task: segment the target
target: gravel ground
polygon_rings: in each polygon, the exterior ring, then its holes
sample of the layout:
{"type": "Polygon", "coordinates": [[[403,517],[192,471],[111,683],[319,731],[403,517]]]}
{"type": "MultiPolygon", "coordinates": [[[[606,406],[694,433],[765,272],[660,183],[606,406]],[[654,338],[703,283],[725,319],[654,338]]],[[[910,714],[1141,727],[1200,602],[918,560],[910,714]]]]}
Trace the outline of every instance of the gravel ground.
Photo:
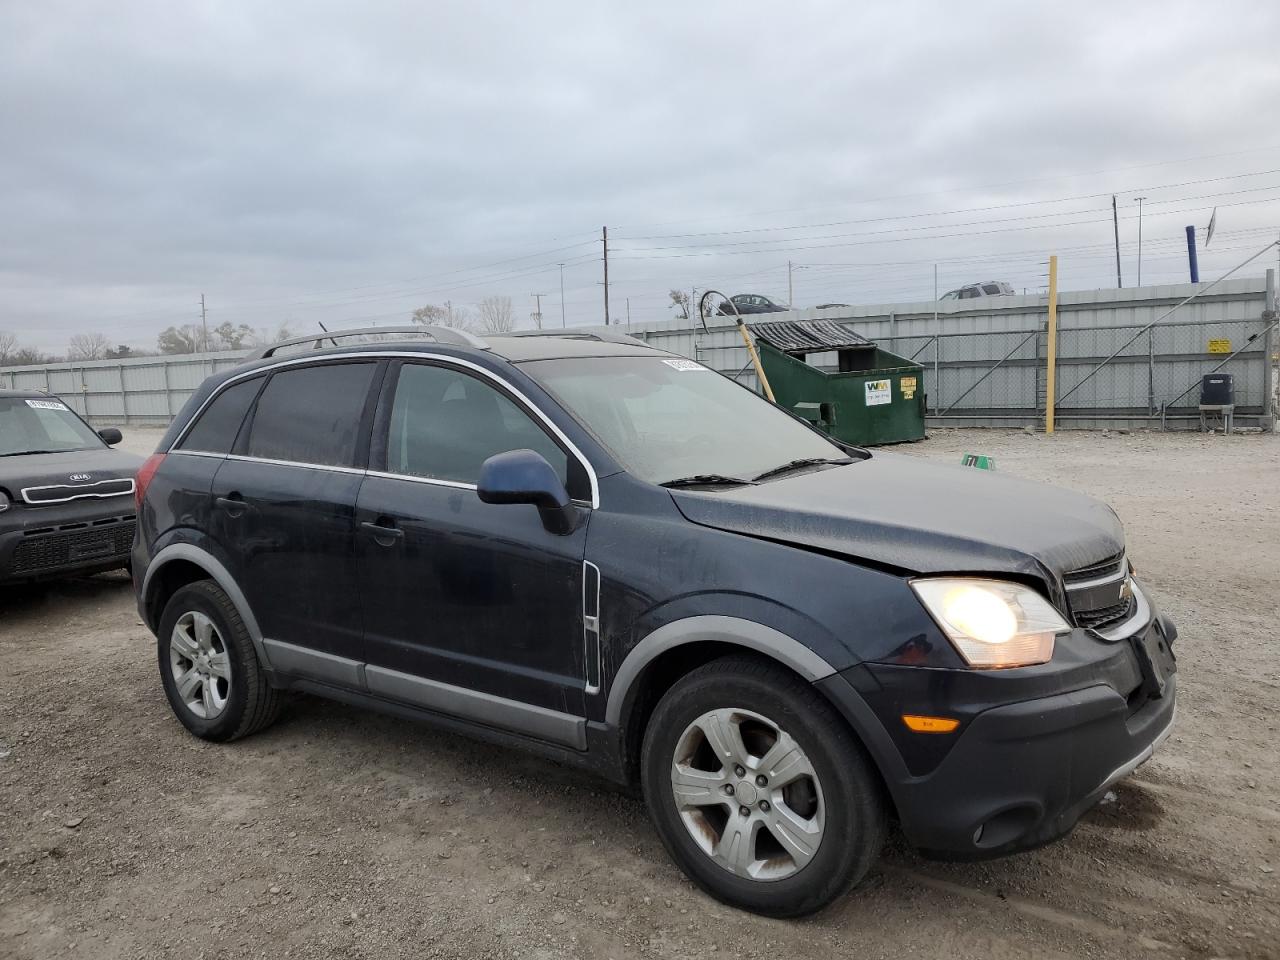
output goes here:
{"type": "MultiPolygon", "coordinates": [[[[905,452],[953,462],[964,452],[989,453],[1001,471],[1054,482],[1106,498],[1124,518],[1138,571],[1180,626],[1180,720],[1171,741],[1065,840],[1033,853],[976,865],[939,864],[918,858],[897,838],[863,887],[808,921],[772,921],[735,912],[697,893],[667,860],[637,799],[543,761],[312,698],[298,697],[275,728],[229,747],[190,738],[172,717],[158,681],[152,640],[136,616],[128,580],[115,574],[0,595],[0,957],[580,957],[973,957],[1280,957],[1280,772],[1275,730],[1280,698],[1275,591],[1280,564],[1280,436],[1057,435],[945,430],[905,452]]],[[[135,431],[128,443],[145,452],[157,435],[135,431]]]]}

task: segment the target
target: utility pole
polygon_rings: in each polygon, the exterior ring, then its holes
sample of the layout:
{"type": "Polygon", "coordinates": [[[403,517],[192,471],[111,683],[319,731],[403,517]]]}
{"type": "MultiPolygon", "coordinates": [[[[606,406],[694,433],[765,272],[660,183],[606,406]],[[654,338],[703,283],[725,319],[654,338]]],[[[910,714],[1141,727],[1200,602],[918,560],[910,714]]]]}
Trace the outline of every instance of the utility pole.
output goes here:
{"type": "Polygon", "coordinates": [[[628,296],[626,299],[626,306],[627,328],[629,333],[631,326],[630,303],[630,299],[628,296]]]}
{"type": "Polygon", "coordinates": [[[534,313],[531,315],[536,329],[542,330],[542,314],[540,301],[542,296],[547,294],[535,293],[530,295],[535,298],[536,306],[534,313]]]}
{"type": "Polygon", "coordinates": [[[794,298],[792,274],[793,268],[792,261],[788,260],[787,262],[788,284],[788,306],[794,308],[794,298]]]}
{"type": "Polygon", "coordinates": [[[451,327],[453,323],[453,316],[452,305],[450,300],[446,300],[446,307],[448,319],[448,323],[451,327]]]}
{"type": "Polygon", "coordinates": [[[1117,200],[1116,195],[1112,195],[1113,221],[1113,225],[1115,241],[1115,252],[1116,266],[1117,288],[1123,288],[1121,269],[1120,247],[1119,242],[1117,200]]]}
{"type": "Polygon", "coordinates": [[[934,316],[934,330],[935,336],[938,332],[937,326],[938,316],[938,312],[937,308],[938,300],[938,284],[937,265],[935,262],[933,270],[934,316]]]}
{"type": "Polygon", "coordinates": [[[560,277],[560,310],[562,318],[562,328],[566,328],[564,292],[564,263],[559,263],[560,277]]]}
{"type": "Polygon", "coordinates": [[[1144,196],[1140,196],[1135,198],[1139,206],[1138,254],[1137,273],[1137,285],[1141,288],[1142,252],[1143,226],[1143,201],[1147,198],[1144,196]]]}
{"type": "Polygon", "coordinates": [[[605,325],[610,325],[609,304],[608,254],[608,249],[607,226],[602,227],[603,261],[604,299],[604,319],[605,325]]]}
{"type": "Polygon", "coordinates": [[[205,296],[202,292],[201,297],[201,307],[202,327],[203,335],[202,352],[208,352],[209,346],[209,338],[207,324],[207,317],[205,300],[205,296]]]}

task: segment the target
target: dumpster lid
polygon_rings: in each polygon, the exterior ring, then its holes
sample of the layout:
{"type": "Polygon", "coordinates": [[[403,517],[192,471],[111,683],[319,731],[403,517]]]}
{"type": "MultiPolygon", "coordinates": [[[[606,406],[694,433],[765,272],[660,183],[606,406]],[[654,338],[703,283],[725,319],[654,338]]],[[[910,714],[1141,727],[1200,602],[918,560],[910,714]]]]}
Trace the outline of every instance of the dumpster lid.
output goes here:
{"type": "Polygon", "coordinates": [[[781,321],[757,323],[748,325],[753,334],[772,346],[787,353],[800,353],[859,348],[874,348],[875,344],[841,321],[812,320],[808,321],[781,321]]]}

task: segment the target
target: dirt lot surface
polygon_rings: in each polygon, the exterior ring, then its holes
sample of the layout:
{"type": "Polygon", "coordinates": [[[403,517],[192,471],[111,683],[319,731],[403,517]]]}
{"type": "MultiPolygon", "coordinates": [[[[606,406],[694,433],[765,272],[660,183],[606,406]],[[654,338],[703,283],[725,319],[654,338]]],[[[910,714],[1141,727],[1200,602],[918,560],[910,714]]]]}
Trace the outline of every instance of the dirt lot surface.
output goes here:
{"type": "MultiPolygon", "coordinates": [[[[965,451],[992,454],[1000,471],[1054,482],[1106,498],[1122,516],[1139,572],[1180,627],[1180,721],[1168,744],[1065,840],[1034,853],[971,866],[921,860],[896,838],[864,886],[811,920],[786,923],[747,916],[713,902],[692,888],[664,855],[639,800],[546,762],[316,699],[299,696],[275,728],[229,747],[200,743],[175,721],[160,689],[152,639],[138,620],[127,579],[112,575],[0,595],[0,957],[659,957],[734,958],[1280,957],[1279,650],[1275,622],[1280,549],[1280,436],[1056,435],[945,431],[906,452],[953,462],[965,451]]],[[[130,443],[145,451],[156,437],[135,433],[130,443]]]]}

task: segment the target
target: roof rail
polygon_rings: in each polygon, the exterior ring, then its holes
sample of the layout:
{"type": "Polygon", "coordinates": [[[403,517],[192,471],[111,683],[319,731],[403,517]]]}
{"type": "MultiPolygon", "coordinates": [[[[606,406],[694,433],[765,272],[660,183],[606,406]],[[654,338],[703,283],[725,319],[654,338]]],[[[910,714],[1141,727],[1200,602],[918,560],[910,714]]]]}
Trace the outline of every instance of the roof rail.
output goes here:
{"type": "Polygon", "coordinates": [[[560,331],[543,329],[511,331],[502,335],[521,337],[557,337],[573,339],[584,339],[612,343],[645,346],[649,346],[644,340],[627,334],[618,334],[611,332],[581,330],[567,331],[562,328],[560,331]]]}
{"type": "Polygon", "coordinates": [[[327,331],[286,339],[270,345],[252,354],[248,359],[252,360],[269,358],[282,348],[313,343],[313,349],[321,349],[326,340],[337,346],[338,339],[365,336],[378,336],[388,334],[414,334],[419,338],[438,343],[482,349],[490,349],[483,339],[460,329],[437,325],[412,325],[369,327],[327,331]]]}

